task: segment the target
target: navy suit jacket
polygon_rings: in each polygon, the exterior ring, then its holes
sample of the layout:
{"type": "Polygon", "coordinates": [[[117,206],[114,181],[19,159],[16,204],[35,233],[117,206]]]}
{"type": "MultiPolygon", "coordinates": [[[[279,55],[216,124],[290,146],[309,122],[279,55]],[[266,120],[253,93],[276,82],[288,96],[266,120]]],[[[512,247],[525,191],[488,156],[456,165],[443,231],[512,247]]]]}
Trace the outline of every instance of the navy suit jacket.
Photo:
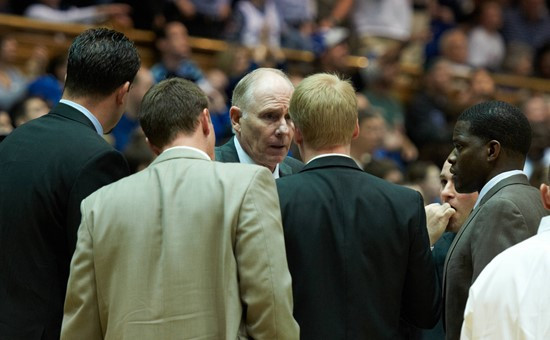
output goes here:
{"type": "Polygon", "coordinates": [[[362,171],[351,158],[339,156],[328,156],[311,161],[297,174],[276,180],[279,193],[288,262],[293,281],[294,315],[301,328],[301,339],[399,339],[399,322],[401,317],[411,324],[424,328],[432,328],[437,321],[440,311],[440,291],[431,254],[422,199],[418,192],[385,181],[362,171]]]}
{"type": "MultiPolygon", "coordinates": [[[[215,160],[221,162],[228,163],[233,162],[238,163],[239,159],[237,151],[235,145],[234,140],[235,136],[228,141],[228,142],[221,146],[215,148],[215,160]]],[[[288,176],[299,171],[303,168],[303,163],[291,157],[287,156],[279,166],[279,173],[280,177],[288,176]]]]}
{"type": "Polygon", "coordinates": [[[82,200],[97,189],[129,174],[128,166],[123,156],[109,145],[96,131],[91,121],[79,111],[60,102],[49,114],[18,127],[0,144],[0,339],[59,339],[70,261],[76,245],[77,231],[81,219],[80,204],[82,200]]]}

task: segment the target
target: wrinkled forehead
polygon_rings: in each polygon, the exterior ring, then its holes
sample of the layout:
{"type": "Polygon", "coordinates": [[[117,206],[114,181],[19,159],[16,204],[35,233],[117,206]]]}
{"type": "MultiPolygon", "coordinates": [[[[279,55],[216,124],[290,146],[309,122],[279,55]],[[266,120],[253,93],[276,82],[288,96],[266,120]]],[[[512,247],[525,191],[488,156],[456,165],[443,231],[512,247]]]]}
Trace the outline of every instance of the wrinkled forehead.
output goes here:
{"type": "Polygon", "coordinates": [[[275,75],[272,77],[264,77],[258,80],[249,93],[249,97],[247,101],[249,104],[247,109],[250,111],[258,112],[268,107],[288,109],[290,99],[294,90],[293,86],[290,83],[280,76],[275,75]]]}

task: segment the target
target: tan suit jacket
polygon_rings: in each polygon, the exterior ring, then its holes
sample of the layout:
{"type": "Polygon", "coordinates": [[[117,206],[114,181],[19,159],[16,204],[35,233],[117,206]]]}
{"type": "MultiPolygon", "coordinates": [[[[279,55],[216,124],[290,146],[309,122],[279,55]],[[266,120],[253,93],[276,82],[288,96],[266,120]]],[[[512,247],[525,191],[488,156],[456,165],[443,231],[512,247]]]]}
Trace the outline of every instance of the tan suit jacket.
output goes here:
{"type": "Polygon", "coordinates": [[[82,202],[83,217],[78,236],[77,248],[71,264],[61,339],[237,339],[251,337],[255,339],[299,339],[299,328],[292,316],[291,280],[287,265],[278,198],[272,175],[266,168],[235,163],[226,164],[211,161],[196,151],[187,149],[175,149],[164,152],[145,170],[101,189],[82,202]]]}
{"type": "Polygon", "coordinates": [[[514,175],[499,182],[484,196],[477,207],[473,210],[453,241],[446,256],[443,282],[444,290],[444,318],[446,330],[446,339],[451,340],[459,339],[469,288],[485,267],[493,258],[504,250],[536,234],[541,218],[548,213],[542,205],[539,191],[530,185],[525,175],[514,175]]]}

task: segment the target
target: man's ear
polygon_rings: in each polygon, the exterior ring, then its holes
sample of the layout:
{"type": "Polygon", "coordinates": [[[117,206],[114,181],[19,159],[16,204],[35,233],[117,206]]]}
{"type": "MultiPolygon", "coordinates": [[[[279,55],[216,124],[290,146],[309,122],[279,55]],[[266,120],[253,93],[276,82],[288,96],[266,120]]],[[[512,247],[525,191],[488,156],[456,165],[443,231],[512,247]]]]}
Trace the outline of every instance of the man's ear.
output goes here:
{"type": "Polygon", "coordinates": [[[301,145],[303,144],[303,135],[301,131],[298,127],[295,127],[294,140],[295,144],[300,146],[301,145]]]}
{"type": "Polygon", "coordinates": [[[500,154],[501,150],[501,145],[498,141],[494,140],[490,140],[486,145],[487,149],[487,160],[491,162],[496,161],[498,158],[500,154]]]}
{"type": "Polygon", "coordinates": [[[126,97],[128,94],[130,87],[130,82],[126,81],[122,86],[120,86],[116,92],[116,102],[119,106],[124,104],[126,97]]]}
{"type": "Polygon", "coordinates": [[[150,142],[150,140],[146,137],[145,139],[147,143],[147,144],[152,151],[155,155],[156,156],[160,155],[162,152],[162,150],[150,142]]]}
{"type": "Polygon", "coordinates": [[[229,114],[230,112],[231,123],[232,127],[236,134],[240,135],[241,131],[240,118],[241,120],[243,114],[242,110],[238,107],[233,105],[230,109],[229,114]]]}
{"type": "Polygon", "coordinates": [[[549,185],[543,183],[540,187],[541,197],[543,205],[545,208],[550,210],[550,189],[549,185]]]}
{"type": "Polygon", "coordinates": [[[211,119],[209,111],[206,107],[201,113],[199,119],[204,136],[209,136],[210,133],[213,132],[211,128],[211,119]]]}
{"type": "Polygon", "coordinates": [[[359,135],[360,131],[359,122],[357,118],[356,125],[353,132],[352,139],[356,139],[359,135]]]}

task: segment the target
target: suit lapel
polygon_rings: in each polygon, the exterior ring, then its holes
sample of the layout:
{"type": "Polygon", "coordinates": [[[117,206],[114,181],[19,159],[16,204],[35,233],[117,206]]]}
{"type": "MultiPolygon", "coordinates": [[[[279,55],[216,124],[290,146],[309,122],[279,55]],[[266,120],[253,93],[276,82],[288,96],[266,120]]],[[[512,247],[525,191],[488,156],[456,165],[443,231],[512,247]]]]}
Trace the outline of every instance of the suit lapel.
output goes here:
{"type": "Polygon", "coordinates": [[[450,247],[447,255],[445,261],[444,265],[443,286],[444,288],[443,293],[445,290],[445,283],[446,279],[447,269],[448,262],[457,244],[462,236],[469,227],[470,229],[470,223],[474,218],[485,203],[499,191],[503,188],[510,185],[518,184],[529,185],[527,178],[523,175],[514,175],[499,182],[485,194],[479,204],[470,214],[464,224],[459,231],[453,242],[450,247]]]}
{"type": "Polygon", "coordinates": [[[286,162],[286,158],[284,161],[279,164],[279,173],[280,177],[288,176],[292,174],[292,169],[289,165],[284,162],[286,162]]]}
{"type": "Polygon", "coordinates": [[[217,160],[224,162],[239,162],[238,154],[235,145],[234,140],[235,136],[233,136],[228,142],[221,146],[216,148],[216,155],[217,160]]]}

